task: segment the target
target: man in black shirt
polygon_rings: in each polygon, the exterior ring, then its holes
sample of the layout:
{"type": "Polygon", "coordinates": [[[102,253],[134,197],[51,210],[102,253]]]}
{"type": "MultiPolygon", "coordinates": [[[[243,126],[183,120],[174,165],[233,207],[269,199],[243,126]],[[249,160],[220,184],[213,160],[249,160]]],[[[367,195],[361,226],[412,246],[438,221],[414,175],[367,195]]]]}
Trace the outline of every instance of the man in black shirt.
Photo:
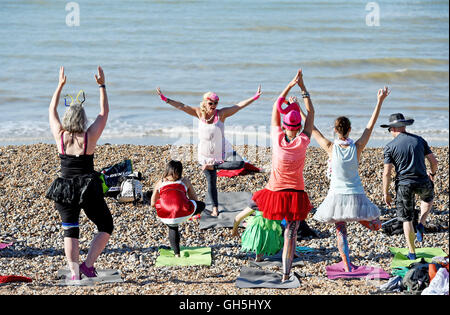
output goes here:
{"type": "Polygon", "coordinates": [[[392,202],[392,198],[389,192],[392,170],[395,166],[396,178],[395,180],[397,216],[398,220],[403,222],[403,228],[409,250],[408,259],[416,259],[414,242],[416,235],[419,242],[422,242],[424,227],[428,215],[431,209],[434,196],[434,178],[436,174],[438,162],[427,143],[422,137],[406,132],[406,126],[410,125],[415,121],[412,119],[405,119],[401,113],[391,114],[389,119],[389,123],[380,126],[387,129],[395,138],[384,147],[384,155],[383,191],[385,203],[390,207],[392,202]],[[416,229],[418,233],[414,234],[413,220],[415,195],[419,196],[421,200],[421,212],[416,229]],[[431,170],[428,173],[425,163],[425,159],[429,161],[431,170]]]}

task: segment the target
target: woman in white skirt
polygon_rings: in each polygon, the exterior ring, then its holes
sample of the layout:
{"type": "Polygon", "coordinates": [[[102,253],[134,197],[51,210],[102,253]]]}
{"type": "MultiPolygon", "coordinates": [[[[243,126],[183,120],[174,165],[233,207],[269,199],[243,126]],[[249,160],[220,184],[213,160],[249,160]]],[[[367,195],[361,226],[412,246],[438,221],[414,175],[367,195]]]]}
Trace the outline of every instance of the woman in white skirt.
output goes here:
{"type": "Polygon", "coordinates": [[[379,220],[380,212],[379,208],[368,199],[364,191],[361,180],[358,173],[358,167],[361,154],[369,140],[371,134],[379,115],[380,110],[383,102],[390,92],[387,87],[378,91],[377,100],[377,104],[369,121],[361,137],[356,142],[349,138],[351,127],[350,121],[347,117],[341,116],[336,119],[334,130],[336,134],[336,140],[332,142],[325,138],[318,129],[314,126],[312,134],[321,147],[327,152],[331,162],[331,177],[330,188],[324,201],[318,208],[313,218],[321,222],[335,224],[337,233],[337,244],[340,255],[344,263],[344,267],[346,272],[352,271],[352,265],[350,261],[347,234],[346,223],[355,221],[359,222],[371,230],[378,230],[382,227],[379,220]]]}

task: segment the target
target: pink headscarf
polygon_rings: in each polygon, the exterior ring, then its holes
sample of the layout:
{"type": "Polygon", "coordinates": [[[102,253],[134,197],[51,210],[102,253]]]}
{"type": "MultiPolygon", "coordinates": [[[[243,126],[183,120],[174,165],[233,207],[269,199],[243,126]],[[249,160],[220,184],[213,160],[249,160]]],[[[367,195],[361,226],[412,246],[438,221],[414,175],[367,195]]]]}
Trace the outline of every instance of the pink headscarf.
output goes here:
{"type": "Polygon", "coordinates": [[[286,129],[291,130],[298,130],[301,126],[302,119],[300,113],[300,108],[298,104],[299,103],[290,103],[285,100],[285,98],[279,98],[277,104],[277,109],[279,113],[284,114],[283,121],[283,125],[286,129]],[[287,103],[288,105],[285,109],[281,108],[283,103],[287,103]]]}

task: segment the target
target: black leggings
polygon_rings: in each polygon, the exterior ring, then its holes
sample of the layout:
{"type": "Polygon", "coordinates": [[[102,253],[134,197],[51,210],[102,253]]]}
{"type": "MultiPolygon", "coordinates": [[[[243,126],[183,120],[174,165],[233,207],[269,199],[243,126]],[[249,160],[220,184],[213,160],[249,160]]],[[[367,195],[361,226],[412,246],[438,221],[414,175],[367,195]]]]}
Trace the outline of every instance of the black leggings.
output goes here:
{"type": "Polygon", "coordinates": [[[221,164],[215,165],[213,170],[203,170],[206,177],[208,189],[208,195],[214,207],[218,207],[218,203],[217,180],[217,170],[232,170],[239,169],[243,168],[245,163],[242,158],[238,155],[236,151],[233,151],[232,158],[231,160],[228,160],[221,164]]]}
{"type": "MultiPolygon", "coordinates": [[[[87,217],[97,226],[98,232],[105,232],[112,235],[113,227],[113,218],[105,201],[102,196],[98,196],[93,200],[89,200],[83,208],[84,211],[87,217]]],[[[59,213],[61,218],[64,231],[64,237],[79,238],[79,216],[82,208],[80,206],[76,206],[55,202],[55,206],[59,213]]]]}
{"type": "MultiPolygon", "coordinates": [[[[169,231],[169,239],[170,245],[175,254],[178,255],[180,254],[180,235],[178,227],[178,225],[168,225],[169,231]]],[[[205,203],[201,201],[196,201],[197,205],[196,211],[194,212],[193,216],[201,213],[205,208],[205,203]]]]}

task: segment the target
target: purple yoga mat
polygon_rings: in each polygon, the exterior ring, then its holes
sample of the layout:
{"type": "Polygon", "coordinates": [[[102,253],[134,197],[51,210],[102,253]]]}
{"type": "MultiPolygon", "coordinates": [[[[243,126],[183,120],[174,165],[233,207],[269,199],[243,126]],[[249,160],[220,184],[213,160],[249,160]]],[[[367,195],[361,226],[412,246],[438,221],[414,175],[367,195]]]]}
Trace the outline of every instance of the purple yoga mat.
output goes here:
{"type": "Polygon", "coordinates": [[[4,244],[6,243],[4,243],[0,243],[0,250],[10,246],[14,243],[4,244]]]}
{"type": "Polygon", "coordinates": [[[365,266],[356,266],[351,264],[352,268],[352,272],[346,272],[344,268],[344,263],[343,261],[326,267],[328,279],[347,278],[365,278],[372,279],[389,279],[390,275],[382,269],[377,267],[365,266]]]}

